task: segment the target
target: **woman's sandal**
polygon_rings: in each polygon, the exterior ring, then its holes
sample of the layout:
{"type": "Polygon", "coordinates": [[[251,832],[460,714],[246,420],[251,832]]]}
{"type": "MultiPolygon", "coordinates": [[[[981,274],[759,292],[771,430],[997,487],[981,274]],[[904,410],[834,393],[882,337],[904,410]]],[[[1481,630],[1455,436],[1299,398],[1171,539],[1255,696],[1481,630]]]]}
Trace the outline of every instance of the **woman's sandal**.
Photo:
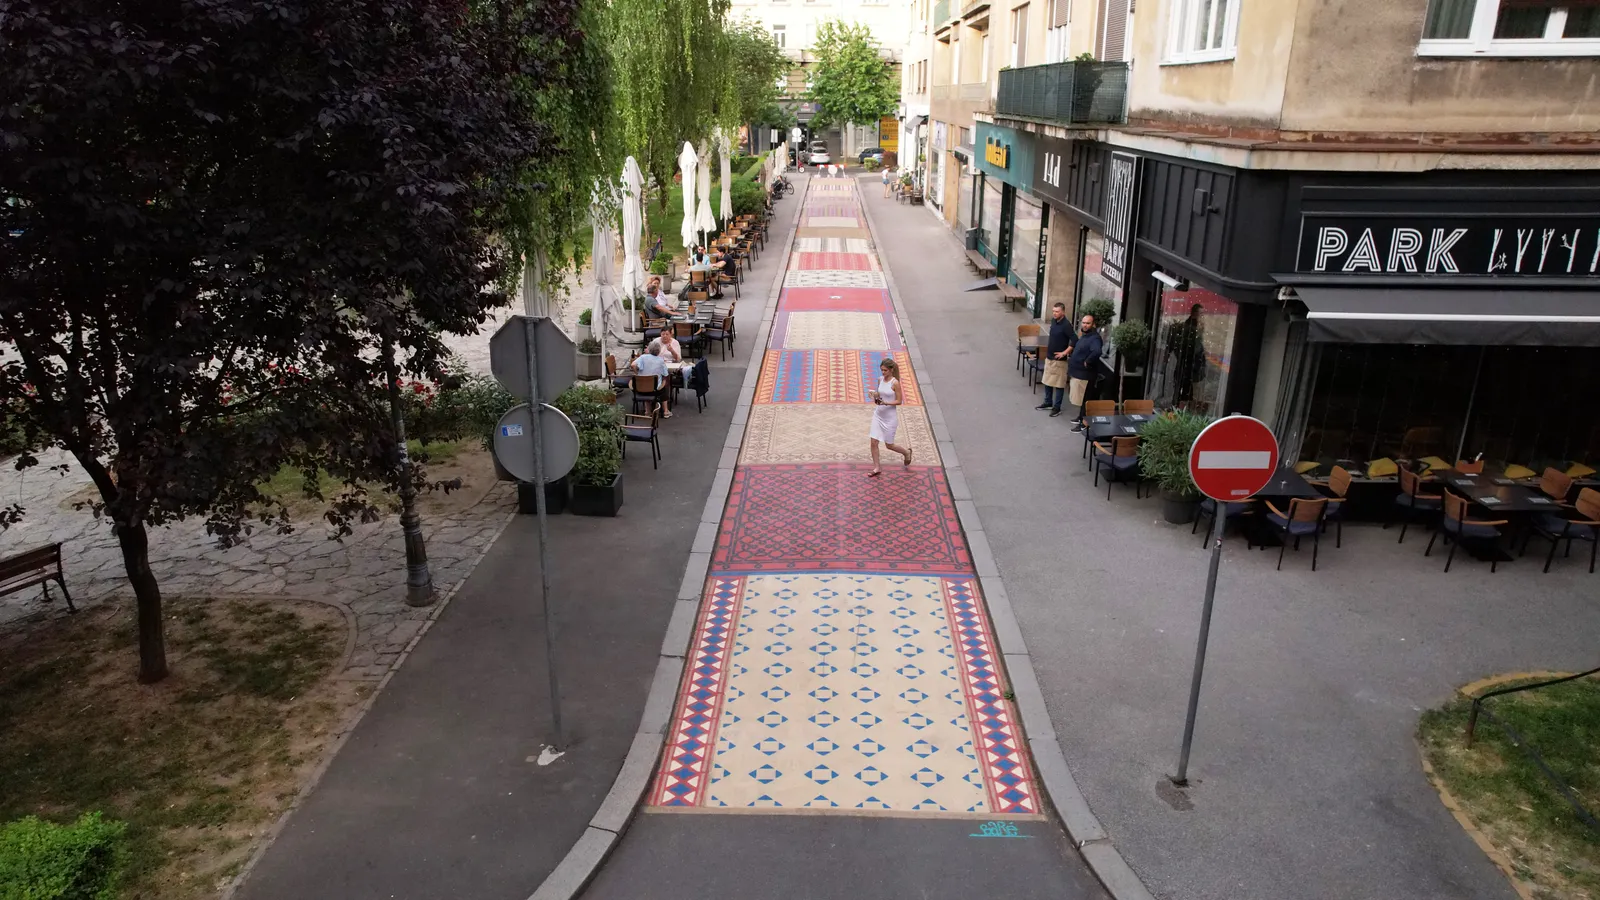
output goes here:
{"type": "Polygon", "coordinates": [[[881,471],[876,470],[868,473],[866,477],[870,478],[875,477],[881,476],[881,471]]]}
{"type": "Polygon", "coordinates": [[[904,458],[904,466],[908,468],[911,464],[914,453],[914,449],[908,448],[908,451],[904,458]]]}

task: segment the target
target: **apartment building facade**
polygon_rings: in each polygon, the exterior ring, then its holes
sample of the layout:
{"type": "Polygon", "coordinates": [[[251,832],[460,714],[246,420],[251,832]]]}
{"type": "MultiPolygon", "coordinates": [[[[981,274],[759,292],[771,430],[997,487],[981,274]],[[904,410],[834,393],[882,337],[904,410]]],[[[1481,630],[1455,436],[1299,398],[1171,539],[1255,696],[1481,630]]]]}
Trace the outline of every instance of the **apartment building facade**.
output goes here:
{"type": "Polygon", "coordinates": [[[933,85],[931,143],[944,161],[928,167],[930,205],[1011,281],[1026,289],[1034,316],[1059,299],[1073,307],[1098,296],[1111,301],[1121,318],[1143,319],[1153,335],[1129,385],[1159,402],[1219,414],[1248,411],[1274,425],[1288,452],[1323,465],[1476,453],[1519,465],[1600,459],[1600,427],[1551,388],[1600,382],[1600,8],[1586,0],[1162,0],[1073,2],[1041,19],[1028,2],[970,3],[935,26],[935,73],[943,51],[948,78],[933,85]]]}
{"type": "Polygon", "coordinates": [[[824,129],[811,129],[816,106],[807,100],[808,69],[816,61],[811,51],[823,22],[833,20],[865,25],[879,45],[884,59],[899,68],[902,64],[912,0],[731,0],[730,17],[756,21],[769,31],[794,65],[784,86],[787,103],[800,123],[801,145],[814,139],[826,140],[834,156],[849,156],[874,145],[897,150],[900,127],[895,115],[875,123],[858,123],[848,128],[837,125],[824,129]]]}

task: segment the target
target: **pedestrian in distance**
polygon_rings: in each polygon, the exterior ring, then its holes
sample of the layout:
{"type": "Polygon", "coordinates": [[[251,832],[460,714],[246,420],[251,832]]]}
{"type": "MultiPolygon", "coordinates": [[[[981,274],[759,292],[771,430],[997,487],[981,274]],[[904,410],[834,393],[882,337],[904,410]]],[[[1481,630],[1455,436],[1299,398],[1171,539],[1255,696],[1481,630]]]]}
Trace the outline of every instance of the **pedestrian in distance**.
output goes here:
{"type": "Polygon", "coordinates": [[[891,195],[892,175],[892,170],[885,166],[882,173],[883,196],[886,200],[891,195]]]}
{"type": "Polygon", "coordinates": [[[1099,362],[1104,350],[1104,343],[1097,330],[1097,323],[1093,315],[1085,314],[1080,319],[1080,328],[1067,359],[1068,375],[1070,383],[1070,400],[1078,409],[1077,419],[1073,428],[1074,433],[1082,432],[1086,426],[1084,411],[1089,385],[1098,373],[1099,362]]]}
{"type": "Polygon", "coordinates": [[[903,457],[905,467],[910,467],[913,457],[911,448],[894,444],[898,423],[898,408],[903,401],[897,363],[892,359],[884,359],[880,366],[881,377],[877,388],[868,392],[875,405],[871,426],[869,432],[870,450],[873,466],[867,477],[881,476],[880,459],[880,444],[903,457]]]}
{"type": "Polygon", "coordinates": [[[1058,417],[1061,413],[1063,403],[1066,397],[1069,380],[1067,359],[1074,340],[1071,324],[1067,317],[1064,303],[1058,302],[1053,304],[1051,312],[1052,317],[1045,355],[1045,366],[1039,381],[1046,387],[1044,401],[1035,409],[1050,410],[1051,417],[1058,417]]]}

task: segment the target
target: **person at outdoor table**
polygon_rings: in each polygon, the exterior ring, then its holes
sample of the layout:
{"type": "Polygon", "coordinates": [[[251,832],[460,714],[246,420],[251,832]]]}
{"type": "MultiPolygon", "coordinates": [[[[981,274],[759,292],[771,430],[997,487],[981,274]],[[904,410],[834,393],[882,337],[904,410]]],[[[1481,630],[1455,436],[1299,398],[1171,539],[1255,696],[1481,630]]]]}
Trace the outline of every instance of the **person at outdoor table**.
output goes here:
{"type": "Polygon", "coordinates": [[[1067,393],[1068,381],[1068,367],[1067,358],[1073,342],[1073,335],[1064,303],[1058,302],[1052,305],[1052,318],[1046,350],[1045,367],[1040,380],[1045,387],[1045,401],[1035,408],[1042,410],[1050,409],[1052,418],[1059,416],[1067,393]]]}
{"type": "Polygon", "coordinates": [[[647,283],[645,302],[645,308],[649,316],[656,318],[668,318],[676,312],[675,306],[668,295],[662,289],[660,276],[652,276],[647,283]]]}
{"type": "Polygon", "coordinates": [[[657,342],[660,347],[660,356],[665,363],[681,363],[683,359],[681,344],[676,339],[671,330],[664,330],[657,342]]]}
{"type": "Polygon", "coordinates": [[[634,361],[635,374],[642,376],[656,376],[657,390],[654,396],[659,400],[663,411],[663,418],[671,418],[670,404],[669,375],[666,363],[662,356],[662,344],[660,340],[654,340],[648,346],[646,352],[634,361]]]}
{"type": "Polygon", "coordinates": [[[707,264],[707,256],[705,250],[699,245],[693,245],[689,255],[691,266],[701,266],[707,264]]]}
{"type": "Polygon", "coordinates": [[[1095,369],[1104,350],[1103,341],[1098,333],[1096,320],[1092,315],[1084,314],[1080,321],[1080,328],[1067,359],[1071,403],[1079,408],[1076,421],[1072,431],[1082,432],[1086,426],[1084,412],[1087,391],[1091,380],[1095,377],[1095,369]]]}
{"type": "MultiPolygon", "coordinates": [[[[721,257],[714,270],[729,278],[734,278],[737,274],[737,260],[729,253],[721,257]]],[[[715,277],[709,280],[713,292],[710,296],[716,299],[722,299],[724,295],[720,280],[715,277]]]]}

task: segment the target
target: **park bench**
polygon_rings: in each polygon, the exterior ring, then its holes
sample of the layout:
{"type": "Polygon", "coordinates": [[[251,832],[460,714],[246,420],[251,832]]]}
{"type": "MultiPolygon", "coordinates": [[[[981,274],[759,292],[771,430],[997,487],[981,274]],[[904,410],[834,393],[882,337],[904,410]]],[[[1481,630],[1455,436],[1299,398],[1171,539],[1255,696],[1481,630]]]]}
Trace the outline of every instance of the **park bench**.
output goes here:
{"type": "Polygon", "coordinates": [[[997,268],[991,263],[982,255],[975,250],[966,250],[966,258],[969,264],[972,265],[979,275],[983,277],[993,277],[997,268]]]}
{"type": "Polygon", "coordinates": [[[61,545],[57,543],[0,559],[0,596],[5,596],[35,586],[43,585],[45,599],[49,601],[48,581],[57,581],[66,600],[70,612],[77,612],[65,584],[61,561],[61,545]]]}
{"type": "Polygon", "coordinates": [[[997,286],[1000,294],[1000,302],[1006,302],[1010,304],[1010,308],[1014,310],[1017,303],[1025,300],[1025,294],[1022,288],[1018,287],[1007,282],[999,282],[997,286]]]}

